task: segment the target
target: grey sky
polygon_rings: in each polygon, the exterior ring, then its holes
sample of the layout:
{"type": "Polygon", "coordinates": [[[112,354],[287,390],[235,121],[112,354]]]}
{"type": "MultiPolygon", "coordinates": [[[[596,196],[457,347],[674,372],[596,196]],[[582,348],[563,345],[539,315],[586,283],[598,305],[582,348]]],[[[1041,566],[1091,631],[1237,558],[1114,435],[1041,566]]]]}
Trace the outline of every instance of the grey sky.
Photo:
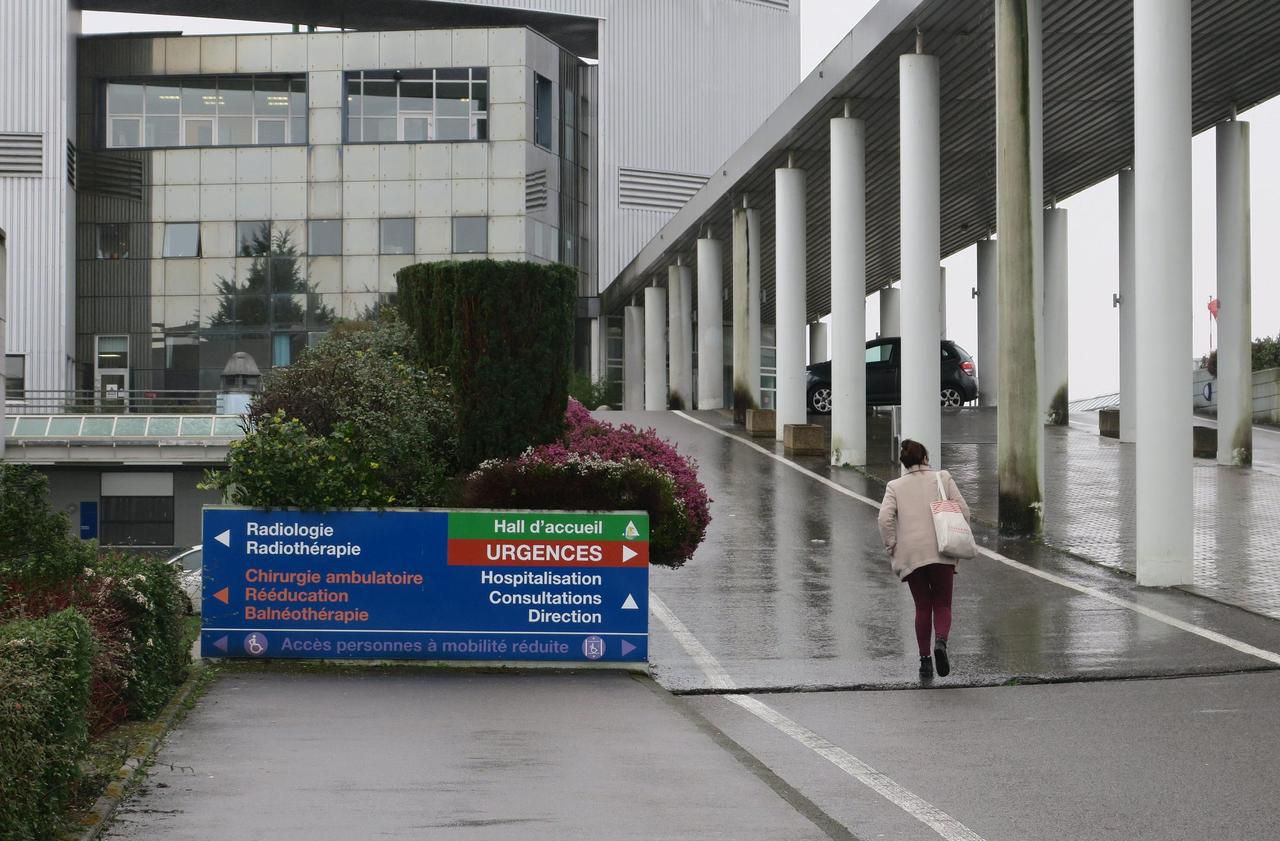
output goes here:
{"type": "MultiPolygon", "coordinates": [[[[1115,178],[1060,202],[1070,213],[1070,372],[1072,396],[1085,397],[1118,390],[1118,314],[1111,304],[1112,293],[1118,290],[1118,214],[1115,178]]],[[[1280,105],[1274,100],[1240,115],[1252,123],[1253,334],[1257,336],[1280,334],[1280,286],[1275,279],[1275,267],[1280,264],[1280,246],[1274,233],[1280,215],[1280,194],[1264,185],[1280,183],[1280,161],[1262,150],[1280,147],[1280,105]]],[[[1206,131],[1193,142],[1193,260],[1194,294],[1190,313],[1196,355],[1207,353],[1211,339],[1206,304],[1216,288],[1214,133],[1206,131]]],[[[800,0],[802,17],[801,72],[806,75],[874,4],[875,0],[800,0]]],[[[193,33],[289,30],[289,26],[219,20],[85,12],[84,32],[139,31],[174,28],[193,33]]],[[[969,290],[976,284],[975,253],[971,247],[943,261],[948,279],[948,326],[951,337],[971,352],[976,352],[976,307],[969,290]]],[[[873,335],[879,323],[875,297],[868,311],[868,329],[873,335]]]]}

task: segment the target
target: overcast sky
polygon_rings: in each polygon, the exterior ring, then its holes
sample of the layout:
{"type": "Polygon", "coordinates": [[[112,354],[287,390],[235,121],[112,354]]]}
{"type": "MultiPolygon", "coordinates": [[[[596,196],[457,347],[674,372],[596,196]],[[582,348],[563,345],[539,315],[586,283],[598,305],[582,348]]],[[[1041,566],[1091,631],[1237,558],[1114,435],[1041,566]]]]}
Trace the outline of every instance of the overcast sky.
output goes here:
{"type": "MultiPolygon", "coordinates": [[[[1074,399],[1118,391],[1118,311],[1111,306],[1111,295],[1118,290],[1118,217],[1116,179],[1112,179],[1059,203],[1069,210],[1070,336],[1070,390],[1074,399]]],[[[1280,105],[1274,100],[1240,115],[1252,124],[1253,335],[1266,337],[1280,333],[1280,289],[1274,269],[1280,262],[1275,226],[1280,217],[1280,194],[1264,186],[1280,183],[1280,159],[1262,151],[1280,148],[1280,105]]],[[[1194,295],[1191,303],[1195,354],[1207,354],[1211,339],[1206,304],[1216,288],[1214,133],[1206,132],[1193,141],[1193,271],[1194,295]]],[[[808,73],[870,9],[876,0],[802,0],[802,76],[808,73]]],[[[84,12],[85,33],[171,29],[192,33],[288,31],[288,25],[92,12],[84,12]]],[[[969,292],[976,283],[975,249],[969,248],[943,261],[948,279],[948,327],[951,338],[976,355],[976,306],[969,292]]],[[[869,335],[878,328],[878,305],[873,295],[868,312],[869,335]]]]}

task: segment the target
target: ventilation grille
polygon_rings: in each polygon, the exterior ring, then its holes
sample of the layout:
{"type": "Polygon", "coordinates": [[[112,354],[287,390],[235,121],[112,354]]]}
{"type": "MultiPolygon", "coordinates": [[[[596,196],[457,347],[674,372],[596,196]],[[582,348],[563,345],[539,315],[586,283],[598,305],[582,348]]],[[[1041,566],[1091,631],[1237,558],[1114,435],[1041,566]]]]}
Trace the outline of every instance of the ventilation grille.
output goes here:
{"type": "Polygon", "coordinates": [[[143,199],[143,165],[142,160],[115,154],[85,152],[79,159],[79,188],[81,192],[94,193],[106,196],[139,200],[143,199]]]}
{"type": "Polygon", "coordinates": [[[74,189],[77,187],[77,150],[73,142],[68,141],[67,146],[67,177],[69,185],[74,189]]]}
{"type": "Polygon", "coordinates": [[[539,211],[544,210],[547,205],[547,174],[545,168],[528,174],[526,178],[526,194],[525,198],[526,212],[539,211]]]}
{"type": "Polygon", "coordinates": [[[620,206],[624,208],[677,212],[709,180],[705,176],[621,167],[619,171],[618,193],[620,206]]]}
{"type": "Polygon", "coordinates": [[[41,176],[43,167],[43,135],[36,133],[0,133],[0,176],[41,176]]]}

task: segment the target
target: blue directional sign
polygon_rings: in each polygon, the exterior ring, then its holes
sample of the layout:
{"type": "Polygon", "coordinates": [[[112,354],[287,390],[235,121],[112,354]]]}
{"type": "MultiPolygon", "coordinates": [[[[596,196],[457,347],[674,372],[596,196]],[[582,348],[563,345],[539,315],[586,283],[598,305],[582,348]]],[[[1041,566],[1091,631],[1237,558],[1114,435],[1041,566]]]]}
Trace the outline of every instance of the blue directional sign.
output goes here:
{"type": "Polygon", "coordinates": [[[648,516],[642,512],[551,512],[372,510],[313,512],[211,506],[205,507],[201,652],[206,657],[624,662],[646,662],[648,634],[648,516]]]}

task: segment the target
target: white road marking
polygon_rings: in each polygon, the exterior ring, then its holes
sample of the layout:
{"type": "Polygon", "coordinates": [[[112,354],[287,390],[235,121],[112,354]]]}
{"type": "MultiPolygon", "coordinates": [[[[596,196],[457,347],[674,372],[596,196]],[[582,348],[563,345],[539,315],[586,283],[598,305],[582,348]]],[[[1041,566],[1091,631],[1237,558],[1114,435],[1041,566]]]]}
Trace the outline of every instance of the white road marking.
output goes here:
{"type": "MultiPolygon", "coordinates": [[[[1159,611],[1033,567],[979,545],[979,552],[985,556],[1018,570],[1149,618],[1275,665],[1280,665],[1280,654],[1253,646],[1225,635],[1184,621],[1159,611]]],[[[673,412],[688,421],[756,450],[768,457],[801,473],[842,494],[879,509],[880,503],[843,486],[754,443],[715,427],[680,411],[673,412]]]]}
{"type": "MultiPolygon", "coordinates": [[[[930,828],[947,841],[986,841],[962,823],[838,746],[788,718],[768,705],[747,695],[728,694],[723,697],[829,761],[850,776],[930,828]]],[[[657,595],[650,591],[650,611],[672,634],[684,650],[696,663],[713,688],[733,692],[737,686],[725,669],[657,595]]]]}

